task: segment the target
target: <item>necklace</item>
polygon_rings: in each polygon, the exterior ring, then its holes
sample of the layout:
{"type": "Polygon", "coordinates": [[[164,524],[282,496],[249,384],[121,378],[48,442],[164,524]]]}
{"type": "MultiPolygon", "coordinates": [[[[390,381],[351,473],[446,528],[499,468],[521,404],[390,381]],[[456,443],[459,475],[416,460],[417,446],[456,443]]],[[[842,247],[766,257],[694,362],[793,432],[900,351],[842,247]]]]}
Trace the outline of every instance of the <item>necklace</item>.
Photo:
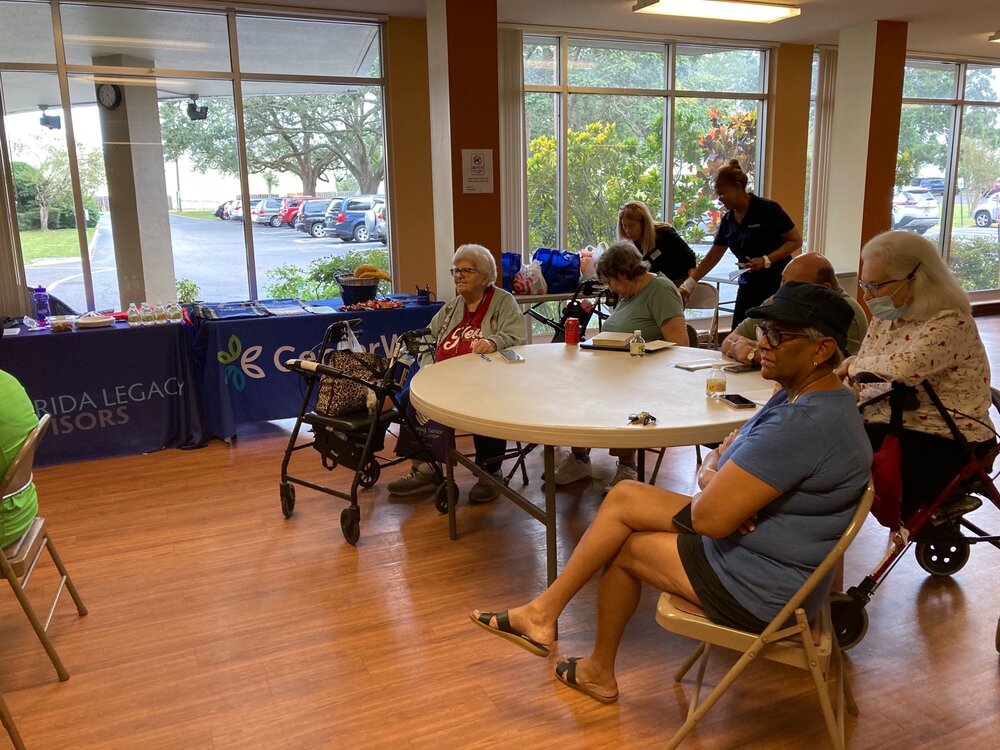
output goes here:
{"type": "Polygon", "coordinates": [[[831,377],[835,377],[835,373],[830,372],[825,375],[818,378],[808,383],[797,392],[789,397],[788,402],[790,403],[794,403],[802,396],[824,380],[831,377]]]}

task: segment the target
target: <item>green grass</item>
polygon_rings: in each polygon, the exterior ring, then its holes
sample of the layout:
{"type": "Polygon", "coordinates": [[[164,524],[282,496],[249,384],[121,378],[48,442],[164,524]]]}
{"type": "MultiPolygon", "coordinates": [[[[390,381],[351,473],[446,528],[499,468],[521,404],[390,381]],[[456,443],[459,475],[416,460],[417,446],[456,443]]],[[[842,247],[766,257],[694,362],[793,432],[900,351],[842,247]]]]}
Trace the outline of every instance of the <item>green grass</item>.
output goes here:
{"type": "MultiPolygon", "coordinates": [[[[20,238],[23,257],[26,264],[41,258],[78,258],[80,254],[77,231],[73,228],[43,232],[36,230],[20,232],[20,238]]],[[[93,237],[95,228],[87,228],[88,244],[93,237]]]]}
{"type": "Polygon", "coordinates": [[[212,211],[191,211],[171,211],[172,214],[189,218],[204,219],[217,219],[212,211]]]}

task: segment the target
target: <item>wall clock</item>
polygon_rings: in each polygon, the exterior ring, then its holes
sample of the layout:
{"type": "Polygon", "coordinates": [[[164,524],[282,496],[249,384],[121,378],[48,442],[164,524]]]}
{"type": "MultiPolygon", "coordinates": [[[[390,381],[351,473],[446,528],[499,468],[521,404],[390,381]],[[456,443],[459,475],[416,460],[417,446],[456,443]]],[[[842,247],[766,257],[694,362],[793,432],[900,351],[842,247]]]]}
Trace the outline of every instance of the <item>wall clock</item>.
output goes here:
{"type": "Polygon", "coordinates": [[[120,87],[114,84],[108,83],[102,83],[97,86],[97,103],[104,108],[108,110],[114,110],[119,106],[122,100],[122,91],[120,87]]]}

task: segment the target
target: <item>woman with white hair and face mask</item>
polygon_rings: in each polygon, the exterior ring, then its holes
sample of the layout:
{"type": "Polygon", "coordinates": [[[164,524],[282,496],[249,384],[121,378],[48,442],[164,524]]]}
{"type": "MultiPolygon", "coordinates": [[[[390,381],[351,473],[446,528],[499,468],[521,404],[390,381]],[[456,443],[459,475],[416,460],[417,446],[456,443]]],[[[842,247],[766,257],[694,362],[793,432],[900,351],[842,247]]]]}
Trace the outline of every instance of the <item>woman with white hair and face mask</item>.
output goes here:
{"type": "MultiPolygon", "coordinates": [[[[989,362],[972,316],[968,297],[944,262],[935,245],[918,234],[892,230],[876,236],[863,247],[859,286],[873,319],[857,355],[846,359],[837,372],[854,384],[858,373],[870,373],[885,381],[918,386],[926,379],[953,417],[959,429],[980,455],[996,442],[988,413],[991,403],[989,362]]],[[[917,387],[918,409],[903,411],[902,451],[903,519],[935,497],[968,458],[924,390],[917,387]]],[[[889,431],[890,405],[886,399],[864,409],[866,431],[876,451],[889,431]]],[[[881,382],[855,385],[862,402],[884,391],[888,386],[881,382]]],[[[959,513],[974,509],[970,506],[954,508],[959,513]]]]}

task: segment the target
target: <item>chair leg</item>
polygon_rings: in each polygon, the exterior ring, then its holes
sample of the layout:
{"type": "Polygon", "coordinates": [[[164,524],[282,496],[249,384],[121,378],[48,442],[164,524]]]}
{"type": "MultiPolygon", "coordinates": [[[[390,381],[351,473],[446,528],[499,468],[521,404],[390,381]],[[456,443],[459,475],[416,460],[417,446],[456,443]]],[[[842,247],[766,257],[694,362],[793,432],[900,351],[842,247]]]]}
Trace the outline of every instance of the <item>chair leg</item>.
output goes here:
{"type": "Polygon", "coordinates": [[[44,628],[35,613],[33,608],[18,579],[6,558],[0,553],[0,567],[11,586],[26,616],[54,666],[61,682],[69,679],[69,674],[60,659],[44,628]]]}
{"type": "Polygon", "coordinates": [[[667,744],[668,750],[672,750],[678,747],[681,743],[694,729],[698,723],[708,712],[761,651],[762,645],[759,641],[744,653],[730,669],[718,684],[698,706],[694,713],[689,715],[682,726],[667,744]]]}
{"type": "MultiPolygon", "coordinates": [[[[823,670],[817,649],[810,636],[808,623],[802,609],[798,609],[795,614],[799,623],[803,628],[803,645],[807,655],[807,663],[817,691],[817,695],[831,742],[836,750],[844,750],[843,736],[841,733],[842,723],[835,714],[830,700],[829,671],[829,665],[823,670]]],[[[839,692],[842,688],[842,683],[838,682],[837,687],[839,692]]]]}
{"type": "Polygon", "coordinates": [[[2,695],[0,695],[0,719],[11,740],[15,750],[26,750],[25,746],[2,695]]]}
{"type": "Polygon", "coordinates": [[[656,480],[665,454],[665,448],[661,448],[656,450],[658,455],[651,475],[648,481],[649,485],[655,485],[656,480]]]}
{"type": "Polygon", "coordinates": [[[707,648],[709,645],[701,641],[694,651],[677,670],[674,675],[675,682],[679,682],[681,680],[691,667],[707,648]]]}
{"type": "Polygon", "coordinates": [[[696,467],[700,467],[702,463],[702,457],[700,449],[700,444],[695,443],[696,457],[696,467]]]}
{"type": "Polygon", "coordinates": [[[47,548],[59,573],[65,581],[65,585],[69,592],[76,606],[79,615],[84,616],[88,614],[88,610],[78,592],[65,566],[54,545],[51,537],[47,535],[46,540],[47,548]]]}

